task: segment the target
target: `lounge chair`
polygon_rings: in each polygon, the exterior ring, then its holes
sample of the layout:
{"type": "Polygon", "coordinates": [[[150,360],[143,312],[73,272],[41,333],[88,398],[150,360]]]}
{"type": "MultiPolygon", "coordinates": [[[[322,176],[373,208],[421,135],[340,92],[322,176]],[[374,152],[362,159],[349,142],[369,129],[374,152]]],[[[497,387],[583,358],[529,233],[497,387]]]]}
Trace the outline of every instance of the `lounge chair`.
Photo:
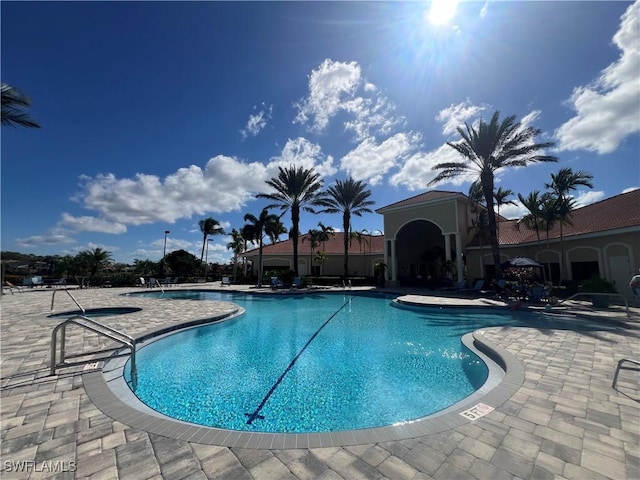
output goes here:
{"type": "Polygon", "coordinates": [[[14,289],[18,291],[20,293],[24,293],[23,288],[22,286],[16,286],[10,282],[8,281],[4,281],[3,288],[3,290],[8,289],[13,296],[14,292],[14,289]]]}
{"type": "Polygon", "coordinates": [[[295,277],[292,282],[292,288],[302,288],[303,282],[301,277],[295,277]]]}
{"type": "Polygon", "coordinates": [[[480,293],[484,285],[484,280],[478,280],[474,286],[475,287],[469,288],[464,288],[459,290],[459,293],[470,294],[476,293],[480,293]]]}
{"type": "Polygon", "coordinates": [[[528,297],[530,301],[535,303],[540,302],[543,295],[543,287],[539,285],[535,285],[531,287],[531,288],[527,293],[528,297]]]}
{"type": "Polygon", "coordinates": [[[226,276],[225,276],[221,278],[221,286],[230,286],[230,277],[226,276]]]}
{"type": "Polygon", "coordinates": [[[278,289],[284,288],[284,284],[280,278],[273,276],[275,277],[271,277],[271,288],[275,290],[278,289]]]}
{"type": "Polygon", "coordinates": [[[454,284],[448,285],[443,286],[442,289],[444,291],[454,291],[458,292],[466,287],[467,282],[466,279],[463,279],[454,284]]]}

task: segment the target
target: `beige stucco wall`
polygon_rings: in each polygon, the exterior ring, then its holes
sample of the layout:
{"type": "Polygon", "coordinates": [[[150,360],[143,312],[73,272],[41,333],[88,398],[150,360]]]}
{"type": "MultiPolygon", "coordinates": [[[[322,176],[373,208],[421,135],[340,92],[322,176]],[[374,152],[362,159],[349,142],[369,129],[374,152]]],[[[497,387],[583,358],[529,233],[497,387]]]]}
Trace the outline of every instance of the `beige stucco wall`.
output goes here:
{"type": "Polygon", "coordinates": [[[446,199],[448,200],[429,205],[422,205],[406,207],[384,215],[384,225],[385,239],[395,239],[400,229],[404,226],[416,220],[426,220],[438,226],[443,233],[452,233],[457,232],[466,234],[466,222],[468,213],[465,204],[456,199],[446,199]]]}
{"type": "MultiPolygon", "coordinates": [[[[564,243],[564,248],[566,260],[564,266],[566,280],[572,280],[571,262],[598,261],[600,276],[616,283],[618,291],[630,299],[632,294],[627,284],[632,275],[640,269],[640,227],[634,231],[614,232],[605,232],[598,234],[590,234],[565,238],[564,243]]],[[[561,244],[559,239],[550,240],[548,248],[546,242],[543,238],[540,246],[534,244],[523,246],[501,246],[500,251],[502,262],[517,256],[525,256],[543,262],[549,261],[557,264],[561,255],[561,244]]],[[[483,276],[482,265],[494,265],[490,247],[486,246],[483,250],[483,264],[480,260],[480,248],[467,249],[467,278],[479,278],[483,276]]]]}

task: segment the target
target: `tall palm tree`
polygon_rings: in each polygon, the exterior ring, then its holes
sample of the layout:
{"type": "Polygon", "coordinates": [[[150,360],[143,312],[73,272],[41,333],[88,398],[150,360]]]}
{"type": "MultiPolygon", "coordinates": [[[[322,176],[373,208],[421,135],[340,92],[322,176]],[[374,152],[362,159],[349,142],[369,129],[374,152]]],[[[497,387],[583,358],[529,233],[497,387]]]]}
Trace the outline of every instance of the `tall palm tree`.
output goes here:
{"type": "Polygon", "coordinates": [[[258,287],[262,287],[263,267],[263,244],[265,235],[274,240],[276,233],[281,231],[283,227],[279,217],[274,214],[270,214],[268,208],[264,208],[261,212],[259,217],[255,217],[254,215],[247,213],[244,217],[245,224],[242,229],[242,236],[247,239],[258,242],[259,252],[258,281],[257,283],[258,287]]]}
{"type": "Polygon", "coordinates": [[[571,168],[566,167],[559,170],[557,174],[551,174],[552,182],[545,184],[545,188],[550,188],[555,196],[556,210],[560,225],[561,258],[560,267],[560,281],[564,280],[564,265],[565,261],[564,254],[563,229],[563,224],[570,223],[570,216],[572,211],[575,207],[575,202],[572,201],[569,193],[581,186],[585,186],[589,188],[593,188],[591,181],[594,177],[590,174],[583,171],[574,172],[571,168]]]}
{"type": "MultiPolygon", "coordinates": [[[[203,262],[205,250],[207,239],[209,235],[216,235],[225,234],[225,232],[218,221],[211,217],[204,219],[199,221],[199,225],[200,229],[203,234],[203,242],[200,261],[203,262]]],[[[206,264],[204,267],[206,273],[206,264]]]]}
{"type": "Polygon", "coordinates": [[[242,235],[241,232],[234,228],[233,227],[231,234],[231,241],[227,245],[227,249],[231,250],[233,254],[233,280],[235,284],[237,281],[237,269],[238,259],[240,255],[244,252],[245,248],[245,240],[242,235]]]}
{"type": "Polygon", "coordinates": [[[41,128],[39,124],[33,120],[29,118],[28,114],[21,109],[31,106],[29,98],[17,89],[3,82],[0,86],[0,100],[1,110],[0,117],[2,126],[11,126],[13,127],[20,126],[28,128],[41,128]]]}
{"type": "Polygon", "coordinates": [[[306,169],[301,166],[297,167],[292,165],[286,168],[279,167],[279,175],[265,182],[274,189],[274,193],[260,194],[256,197],[268,199],[274,202],[266,208],[278,207],[285,212],[290,209],[292,225],[290,229],[290,234],[293,244],[294,273],[298,277],[298,246],[300,213],[301,209],[308,212],[315,213],[312,207],[321,205],[323,194],[321,190],[323,184],[319,174],[312,169],[306,169]]]}
{"type": "Polygon", "coordinates": [[[499,246],[494,205],[494,179],[496,171],[509,167],[521,167],[540,162],[557,162],[557,157],[543,154],[541,150],[554,146],[554,142],[535,143],[534,139],[541,133],[539,129],[523,125],[512,115],[499,122],[499,112],[496,111],[488,124],[482,118],[476,127],[465,123],[465,128],[458,127],[457,130],[462,139],[456,143],[446,142],[450,147],[454,149],[463,157],[463,161],[436,164],[432,169],[441,171],[428,185],[432,185],[461,175],[476,174],[481,185],[486,205],[491,247],[497,276],[501,277],[499,246]]]}
{"type": "Polygon", "coordinates": [[[336,180],[336,184],[328,188],[327,193],[327,197],[323,202],[325,207],[323,212],[330,213],[343,213],[344,255],[344,278],[348,278],[348,257],[351,227],[351,215],[361,216],[364,213],[368,213],[373,212],[369,207],[376,203],[368,199],[371,195],[371,191],[366,188],[366,184],[360,181],[355,181],[351,176],[344,181],[336,180]]]}

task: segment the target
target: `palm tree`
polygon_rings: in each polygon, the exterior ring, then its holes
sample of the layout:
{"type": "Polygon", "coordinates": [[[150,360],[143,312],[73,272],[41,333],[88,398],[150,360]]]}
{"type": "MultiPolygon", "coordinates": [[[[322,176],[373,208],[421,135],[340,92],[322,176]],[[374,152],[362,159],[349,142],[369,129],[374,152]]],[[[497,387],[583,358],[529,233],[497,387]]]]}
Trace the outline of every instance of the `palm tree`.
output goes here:
{"type": "Polygon", "coordinates": [[[541,133],[539,129],[523,125],[515,120],[516,116],[509,116],[499,123],[499,112],[496,111],[488,124],[482,118],[476,127],[465,123],[465,128],[458,127],[457,130],[462,139],[456,143],[446,142],[449,146],[457,151],[465,160],[457,162],[447,162],[434,165],[433,170],[441,170],[429,185],[470,173],[476,174],[482,187],[484,199],[486,204],[491,247],[497,276],[501,278],[499,246],[494,205],[494,184],[495,172],[505,167],[521,167],[540,162],[557,162],[557,157],[543,154],[539,151],[553,146],[554,142],[535,143],[533,139],[541,133]]]}
{"type": "MultiPolygon", "coordinates": [[[[519,193],[518,194],[518,199],[528,212],[520,218],[516,223],[516,228],[519,229],[521,225],[530,230],[534,230],[537,238],[538,248],[540,248],[541,242],[540,233],[540,229],[544,224],[542,207],[543,208],[544,197],[540,195],[540,191],[536,190],[530,192],[526,198],[519,193]]],[[[544,280],[547,281],[547,271],[543,268],[544,280]]]]}
{"type": "MultiPolygon", "coordinates": [[[[208,235],[214,235],[225,234],[224,229],[220,225],[218,221],[211,217],[204,219],[199,221],[199,225],[200,229],[203,234],[203,242],[200,262],[202,263],[204,258],[205,248],[208,235]]],[[[205,277],[206,275],[206,264],[205,267],[205,277]]]]}
{"type": "Polygon", "coordinates": [[[494,193],[494,199],[496,204],[497,210],[497,215],[500,216],[500,207],[503,205],[516,205],[515,201],[506,199],[514,194],[514,191],[510,189],[504,189],[500,186],[494,193]]]}
{"type": "Polygon", "coordinates": [[[369,213],[373,211],[368,207],[375,203],[368,199],[371,195],[371,191],[365,188],[367,185],[350,177],[344,181],[336,180],[336,184],[327,190],[328,197],[323,201],[325,208],[322,212],[331,213],[343,213],[344,255],[344,278],[348,278],[348,267],[349,237],[351,229],[351,215],[361,216],[364,213],[369,213]]]}
{"type": "MultiPolygon", "coordinates": [[[[359,245],[359,249],[361,256],[363,252],[362,248],[364,243],[365,248],[369,244],[368,233],[365,229],[361,231],[352,231],[349,236],[350,240],[350,247],[353,240],[357,241],[359,245]]],[[[363,275],[364,273],[364,263],[365,261],[363,257],[363,275]]]]}
{"type": "Polygon", "coordinates": [[[237,265],[239,256],[244,252],[245,248],[245,240],[242,235],[237,229],[233,228],[231,234],[231,241],[227,245],[227,249],[230,249],[233,253],[233,280],[235,284],[237,281],[237,265]]]}
{"type": "Polygon", "coordinates": [[[309,241],[310,245],[310,270],[309,274],[313,276],[313,262],[314,258],[313,253],[314,253],[314,249],[320,245],[320,236],[321,232],[316,229],[309,229],[306,236],[302,238],[302,242],[309,241]]]}
{"type": "Polygon", "coordinates": [[[27,96],[14,87],[2,82],[0,88],[1,122],[2,126],[11,126],[13,127],[20,126],[28,128],[41,128],[39,124],[30,118],[26,112],[22,111],[22,108],[30,107],[31,103],[27,96]]]}
{"type": "Polygon", "coordinates": [[[79,253],[82,258],[82,262],[85,262],[89,273],[89,284],[91,284],[92,279],[104,268],[113,261],[112,253],[101,248],[98,247],[92,250],[86,250],[79,253]]]}
{"type": "Polygon", "coordinates": [[[301,209],[308,212],[315,213],[313,206],[320,206],[324,195],[321,191],[323,183],[319,175],[312,169],[306,169],[301,166],[297,167],[293,165],[286,168],[279,167],[279,173],[277,177],[270,179],[266,183],[276,191],[268,194],[258,194],[256,197],[270,199],[273,203],[266,208],[278,207],[285,212],[290,209],[292,223],[290,234],[293,244],[293,258],[295,275],[298,276],[298,247],[300,212],[301,209]]]}
{"type": "Polygon", "coordinates": [[[259,252],[258,280],[257,284],[259,288],[262,286],[263,267],[262,263],[263,251],[263,245],[264,235],[269,236],[274,242],[274,236],[284,228],[278,216],[274,214],[270,214],[268,208],[264,208],[261,212],[259,217],[255,217],[254,215],[247,213],[244,217],[245,224],[242,229],[242,236],[247,239],[258,242],[259,252]]]}
{"type": "Polygon", "coordinates": [[[318,225],[320,229],[319,232],[319,240],[322,244],[323,252],[325,249],[325,242],[331,238],[335,238],[335,230],[332,226],[327,227],[321,222],[319,222],[318,225]]]}
{"type": "Polygon", "coordinates": [[[594,177],[590,174],[583,171],[573,172],[571,168],[561,168],[557,174],[551,174],[552,182],[545,184],[545,188],[550,188],[555,196],[556,211],[560,224],[561,257],[560,268],[560,281],[564,280],[564,260],[563,224],[570,223],[570,215],[575,206],[575,203],[568,194],[579,186],[585,186],[589,188],[593,188],[591,181],[594,177]]]}

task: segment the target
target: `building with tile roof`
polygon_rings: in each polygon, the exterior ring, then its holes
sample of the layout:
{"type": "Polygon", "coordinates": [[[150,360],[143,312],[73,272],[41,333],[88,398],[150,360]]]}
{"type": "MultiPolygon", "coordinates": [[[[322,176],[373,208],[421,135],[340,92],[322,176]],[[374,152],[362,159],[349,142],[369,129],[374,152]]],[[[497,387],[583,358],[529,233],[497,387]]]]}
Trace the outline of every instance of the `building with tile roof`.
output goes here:
{"type": "MultiPolygon", "coordinates": [[[[459,192],[431,190],[375,210],[384,217],[384,235],[365,235],[361,245],[352,239],[349,254],[349,269],[352,276],[373,276],[375,265],[382,262],[387,265],[386,278],[390,286],[419,285],[446,277],[454,279],[490,279],[493,275],[495,266],[488,239],[478,235],[473,226],[479,209],[485,208],[471,201],[469,197],[459,192]]],[[[562,226],[562,243],[560,237],[560,225],[556,224],[549,232],[541,231],[539,241],[535,232],[518,225],[518,221],[498,217],[498,232],[501,259],[505,261],[518,256],[530,257],[546,266],[545,276],[550,273],[552,281],[556,284],[560,281],[561,269],[564,280],[581,281],[595,274],[616,283],[619,292],[631,297],[628,281],[640,268],[640,190],[634,190],[573,210],[570,223],[562,226]]],[[[301,275],[313,274],[340,276],[343,271],[343,233],[336,233],[335,237],[311,252],[310,244],[305,235],[300,236],[299,249],[299,271],[301,275]],[[320,259],[315,254],[324,252],[320,259]]],[[[264,271],[293,269],[292,248],[291,239],[263,246],[264,271]]],[[[258,250],[254,249],[244,254],[257,268],[258,250]]]]}

